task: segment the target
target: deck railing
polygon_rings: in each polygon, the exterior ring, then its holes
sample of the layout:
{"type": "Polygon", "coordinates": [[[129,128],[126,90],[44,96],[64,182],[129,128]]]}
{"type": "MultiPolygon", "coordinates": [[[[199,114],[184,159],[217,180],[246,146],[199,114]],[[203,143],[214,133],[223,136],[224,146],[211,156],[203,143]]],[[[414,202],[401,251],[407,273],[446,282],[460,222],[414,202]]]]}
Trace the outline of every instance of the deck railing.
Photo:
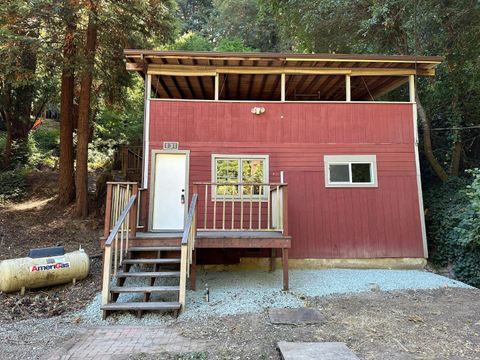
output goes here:
{"type": "Polygon", "coordinates": [[[197,228],[197,214],[196,216],[198,194],[194,192],[190,205],[185,225],[181,243],[181,257],[180,274],[179,297],[179,302],[181,305],[181,311],[185,311],[186,295],[186,286],[187,280],[190,276],[190,271],[193,258],[193,252],[195,248],[195,244],[197,228]]]}
{"type": "Polygon", "coordinates": [[[112,271],[115,278],[118,269],[122,264],[123,260],[128,251],[129,245],[129,240],[136,227],[136,221],[131,221],[131,215],[136,213],[135,208],[137,193],[129,196],[127,203],[126,203],[116,219],[114,225],[105,242],[104,255],[102,297],[102,305],[107,304],[110,300],[110,286],[112,278],[112,271]]]}
{"type": "Polygon", "coordinates": [[[143,155],[143,146],[126,146],[128,145],[120,147],[121,155],[121,164],[123,176],[126,177],[129,172],[136,172],[141,171],[142,167],[143,155]]]}
{"type": "Polygon", "coordinates": [[[131,196],[135,195],[137,200],[133,205],[133,209],[129,214],[130,218],[128,223],[132,225],[130,230],[133,237],[136,235],[136,229],[138,225],[138,211],[139,204],[138,197],[139,190],[137,182],[107,182],[107,191],[105,213],[104,236],[106,239],[111,232],[113,224],[115,225],[121,214],[121,213],[128,203],[131,196]]]}
{"type": "Polygon", "coordinates": [[[230,230],[251,231],[280,231],[284,233],[288,224],[287,217],[287,183],[227,183],[193,182],[194,193],[199,193],[198,206],[199,219],[197,229],[210,231],[217,230],[226,231],[230,230]]]}

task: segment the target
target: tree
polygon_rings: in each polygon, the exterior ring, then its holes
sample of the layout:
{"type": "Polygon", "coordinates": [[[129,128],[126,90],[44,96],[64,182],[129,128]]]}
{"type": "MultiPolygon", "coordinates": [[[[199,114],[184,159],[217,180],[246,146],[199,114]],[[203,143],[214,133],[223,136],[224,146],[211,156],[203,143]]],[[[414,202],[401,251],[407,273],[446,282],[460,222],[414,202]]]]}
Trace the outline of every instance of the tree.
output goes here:
{"type": "Polygon", "coordinates": [[[213,0],[214,9],[211,14],[207,24],[208,35],[214,44],[218,45],[222,39],[241,39],[247,48],[258,49],[261,51],[278,51],[284,49],[284,44],[280,44],[279,30],[277,25],[273,18],[269,5],[261,6],[257,0],[213,0]]]}
{"type": "Polygon", "coordinates": [[[80,85],[79,108],[77,132],[76,173],[76,197],[75,216],[85,218],[88,214],[88,148],[90,129],[90,103],[95,59],[95,55],[97,44],[97,25],[98,2],[94,0],[89,0],[85,2],[88,13],[88,25],[86,31],[86,41],[84,51],[85,62],[82,68],[80,76],[80,85]]]}
{"type": "Polygon", "coordinates": [[[11,167],[14,145],[19,152],[25,151],[28,134],[33,123],[32,119],[33,105],[39,80],[36,76],[38,46],[40,46],[38,29],[40,21],[40,15],[35,13],[35,8],[30,4],[25,4],[20,1],[14,1],[6,4],[2,4],[0,8],[1,33],[0,44],[0,56],[2,63],[0,70],[0,115],[6,124],[7,134],[6,144],[3,155],[5,168],[11,167]]]}
{"type": "Polygon", "coordinates": [[[61,81],[60,120],[60,147],[59,170],[59,203],[62,205],[68,205],[75,197],[75,183],[74,160],[73,134],[74,126],[73,111],[75,78],[74,74],[76,57],[76,50],[75,41],[77,18],[76,14],[78,5],[77,1],[69,0],[64,3],[64,11],[65,31],[63,49],[63,59],[61,81]]]}
{"type": "Polygon", "coordinates": [[[168,49],[174,50],[193,51],[210,51],[213,49],[213,45],[204,37],[199,34],[191,32],[188,32],[177,39],[173,44],[168,46],[168,49]]]}
{"type": "Polygon", "coordinates": [[[221,40],[220,40],[218,44],[215,49],[215,51],[224,52],[254,52],[258,50],[245,46],[245,45],[241,39],[237,38],[226,38],[221,40]]]}

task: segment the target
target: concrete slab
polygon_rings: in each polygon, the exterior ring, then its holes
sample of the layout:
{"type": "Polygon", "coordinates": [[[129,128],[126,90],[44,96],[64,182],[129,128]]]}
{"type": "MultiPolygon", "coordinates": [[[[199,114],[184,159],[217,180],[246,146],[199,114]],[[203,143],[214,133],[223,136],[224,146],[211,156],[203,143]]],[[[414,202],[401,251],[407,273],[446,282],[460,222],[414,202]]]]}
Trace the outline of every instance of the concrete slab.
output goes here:
{"type": "Polygon", "coordinates": [[[306,308],[297,308],[293,309],[289,308],[276,308],[272,309],[269,309],[269,319],[272,324],[284,324],[295,325],[316,324],[320,324],[324,322],[324,319],[320,311],[314,309],[306,308]]]}
{"type": "Polygon", "coordinates": [[[353,352],[351,352],[345,344],[346,343],[337,342],[279,342],[278,346],[284,360],[360,360],[353,352]]]}

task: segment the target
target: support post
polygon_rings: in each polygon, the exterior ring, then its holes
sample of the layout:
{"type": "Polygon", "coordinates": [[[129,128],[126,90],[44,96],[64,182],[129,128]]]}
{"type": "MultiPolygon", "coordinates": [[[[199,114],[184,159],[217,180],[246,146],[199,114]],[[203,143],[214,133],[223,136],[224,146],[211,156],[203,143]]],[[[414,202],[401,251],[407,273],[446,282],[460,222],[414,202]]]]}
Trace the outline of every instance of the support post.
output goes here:
{"type": "Polygon", "coordinates": [[[415,101],[415,79],[414,75],[409,75],[409,101],[412,103],[416,102],[415,101]]]}
{"type": "Polygon", "coordinates": [[[216,73],[215,78],[214,100],[217,101],[219,100],[219,75],[220,74],[216,73]]]}
{"type": "Polygon", "coordinates": [[[179,302],[181,306],[180,312],[182,313],[185,309],[186,299],[186,287],[187,273],[188,253],[187,255],[188,250],[188,246],[186,245],[182,245],[181,248],[181,256],[180,273],[179,296],[179,302]]]}
{"type": "Polygon", "coordinates": [[[139,198],[138,183],[136,183],[132,185],[132,191],[131,196],[136,195],[136,199],[131,209],[129,214],[130,218],[129,220],[130,226],[130,233],[132,238],[136,238],[137,218],[138,211],[137,211],[139,200],[139,198]]]}
{"type": "Polygon", "coordinates": [[[289,235],[288,230],[288,187],[286,184],[283,188],[283,192],[282,197],[283,195],[282,203],[282,207],[283,217],[282,219],[283,223],[282,225],[283,229],[283,233],[284,237],[289,235]]]}
{"type": "Polygon", "coordinates": [[[271,250],[270,257],[269,271],[272,272],[274,272],[276,267],[275,261],[276,259],[276,249],[272,248],[271,250]]]}
{"type": "Polygon", "coordinates": [[[102,292],[102,305],[108,304],[110,300],[110,287],[111,273],[112,249],[110,245],[104,247],[104,252],[103,273],[102,292]]]}
{"type": "Polygon", "coordinates": [[[351,101],[351,76],[349,75],[345,75],[346,87],[346,101],[349,102],[351,101]]]}
{"type": "Polygon", "coordinates": [[[281,101],[284,102],[285,102],[286,98],[286,77],[285,73],[281,73],[281,101]]]}
{"type": "Polygon", "coordinates": [[[196,291],[196,250],[193,250],[192,257],[191,271],[190,278],[191,283],[190,286],[193,291],[196,291]]]}
{"type": "Polygon", "coordinates": [[[282,256],[283,276],[283,290],[285,291],[289,290],[289,283],[288,264],[288,249],[286,248],[282,248],[282,256]]]}
{"type": "Polygon", "coordinates": [[[105,239],[107,238],[110,232],[111,218],[112,198],[112,184],[108,183],[107,184],[106,205],[105,212],[104,231],[104,235],[105,239]]]}

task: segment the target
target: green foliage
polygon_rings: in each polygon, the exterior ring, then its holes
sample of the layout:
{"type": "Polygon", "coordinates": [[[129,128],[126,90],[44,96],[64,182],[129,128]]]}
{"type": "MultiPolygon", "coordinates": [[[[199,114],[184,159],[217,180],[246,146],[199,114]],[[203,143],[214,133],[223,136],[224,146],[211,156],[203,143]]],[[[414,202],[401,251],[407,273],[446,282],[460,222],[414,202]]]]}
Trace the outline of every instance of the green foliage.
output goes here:
{"type": "Polygon", "coordinates": [[[182,34],[190,32],[198,33],[202,35],[206,35],[208,31],[206,30],[208,29],[206,25],[213,10],[213,5],[212,0],[177,0],[178,8],[178,12],[181,23],[181,32],[182,34]]]}
{"type": "Polygon", "coordinates": [[[40,127],[32,132],[32,137],[38,149],[39,150],[44,153],[50,153],[55,156],[59,157],[59,141],[60,133],[59,129],[53,129],[40,127]]]}
{"type": "Polygon", "coordinates": [[[426,204],[429,210],[427,221],[428,238],[431,246],[432,259],[436,265],[443,266],[451,265],[453,273],[461,280],[480,288],[480,171],[476,170],[472,172],[473,180],[469,185],[467,180],[462,178],[454,178],[444,184],[439,184],[429,189],[425,194],[426,204]]]}
{"type": "Polygon", "coordinates": [[[278,26],[273,17],[269,5],[261,6],[258,0],[213,0],[213,10],[205,27],[209,38],[218,46],[223,39],[240,39],[247,48],[256,49],[260,51],[277,51],[282,50],[282,46],[278,26]]]}
{"type": "Polygon", "coordinates": [[[215,51],[224,52],[254,52],[259,50],[252,48],[251,48],[245,45],[241,39],[239,38],[226,38],[219,41],[219,42],[215,49],[215,51]]]}
{"type": "Polygon", "coordinates": [[[188,32],[177,39],[174,44],[167,47],[171,50],[196,51],[211,51],[213,48],[212,44],[206,38],[201,35],[197,33],[192,32],[188,32]]]}
{"type": "Polygon", "coordinates": [[[24,169],[17,169],[15,170],[0,172],[0,203],[9,201],[13,201],[21,199],[24,195],[26,190],[26,179],[27,171],[24,169]]]}

